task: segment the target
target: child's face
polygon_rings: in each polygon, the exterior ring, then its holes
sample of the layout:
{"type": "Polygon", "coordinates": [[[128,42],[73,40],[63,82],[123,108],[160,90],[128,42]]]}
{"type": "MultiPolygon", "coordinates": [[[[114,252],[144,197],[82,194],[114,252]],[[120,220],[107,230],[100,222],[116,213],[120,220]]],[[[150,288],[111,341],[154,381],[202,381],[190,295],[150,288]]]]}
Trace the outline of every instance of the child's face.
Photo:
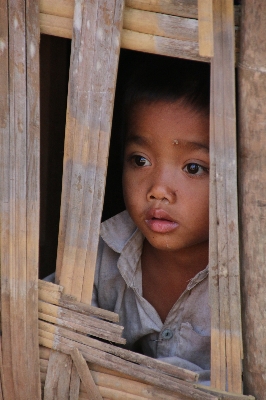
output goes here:
{"type": "Polygon", "coordinates": [[[123,188],[126,207],[132,219],[153,247],[165,251],[177,251],[195,246],[207,246],[209,226],[208,220],[209,212],[209,119],[204,113],[196,112],[189,107],[183,106],[178,102],[174,103],[160,102],[152,104],[141,103],[136,106],[130,120],[130,126],[125,149],[123,177],[123,188]]]}

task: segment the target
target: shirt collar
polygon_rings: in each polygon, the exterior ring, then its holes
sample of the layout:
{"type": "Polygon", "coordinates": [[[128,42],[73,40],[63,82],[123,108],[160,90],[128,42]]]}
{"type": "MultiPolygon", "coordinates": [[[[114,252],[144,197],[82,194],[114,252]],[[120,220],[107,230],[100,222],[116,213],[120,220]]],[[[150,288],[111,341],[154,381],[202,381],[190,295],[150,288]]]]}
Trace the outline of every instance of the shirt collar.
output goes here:
{"type": "MultiPolygon", "coordinates": [[[[130,217],[126,210],[102,223],[101,226],[100,234],[102,238],[111,249],[120,254],[117,266],[127,285],[131,287],[135,287],[136,273],[139,268],[140,266],[140,260],[144,237],[143,235],[136,226],[130,217]]],[[[141,275],[141,270],[138,271],[141,275]]]]}
{"type": "MultiPolygon", "coordinates": [[[[137,269],[140,264],[139,262],[141,255],[144,237],[142,233],[138,229],[126,210],[105,221],[101,225],[100,234],[102,238],[111,249],[120,254],[118,265],[120,272],[129,287],[134,286],[134,280],[137,269]]],[[[206,268],[195,275],[188,283],[187,290],[193,289],[196,285],[207,277],[208,273],[208,265],[206,268]]]]}

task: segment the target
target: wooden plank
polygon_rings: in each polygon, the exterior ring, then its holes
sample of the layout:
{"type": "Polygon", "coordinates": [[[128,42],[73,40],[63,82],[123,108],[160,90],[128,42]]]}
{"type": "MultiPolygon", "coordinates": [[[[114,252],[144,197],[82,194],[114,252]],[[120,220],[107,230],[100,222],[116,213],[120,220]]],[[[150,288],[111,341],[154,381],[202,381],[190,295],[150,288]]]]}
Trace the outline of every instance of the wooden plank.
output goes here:
{"type": "Polygon", "coordinates": [[[58,252],[57,267],[57,279],[64,288],[66,294],[74,295],[78,300],[89,304],[91,299],[99,234],[99,230],[103,200],[109,145],[115,87],[120,45],[120,34],[122,26],[123,4],[121,0],[112,1],[100,0],[92,4],[86,2],[78,1],[75,9],[70,72],[64,160],[64,166],[58,252]]]}
{"type": "Polygon", "coordinates": [[[213,19],[212,0],[198,0],[198,28],[199,54],[204,57],[213,57],[213,19]]]}
{"type": "MultiPolygon", "coordinates": [[[[201,61],[210,62],[209,58],[199,56],[198,51],[198,40],[194,41],[178,39],[174,39],[160,36],[132,31],[127,29],[123,29],[121,39],[121,47],[127,49],[146,52],[154,54],[160,54],[168,56],[177,57],[201,61]]],[[[40,23],[41,33],[72,39],[72,19],[59,16],[44,14],[40,14],[40,23]]],[[[194,36],[193,32],[189,36],[190,37],[194,36]]],[[[179,35],[182,37],[185,35],[179,35]]]]}
{"type": "Polygon", "coordinates": [[[211,60],[208,58],[199,56],[198,41],[190,41],[174,39],[142,33],[132,31],[124,29],[121,42],[121,47],[127,49],[168,56],[194,60],[199,61],[209,62],[211,60]]]}
{"type": "Polygon", "coordinates": [[[78,372],[80,378],[84,386],[86,391],[89,398],[93,398],[95,400],[102,400],[102,397],[92,377],[91,373],[87,364],[84,358],[77,348],[74,348],[71,352],[71,356],[74,363],[78,372]]]}
{"type": "Polygon", "coordinates": [[[266,353],[265,331],[266,319],[266,302],[265,289],[266,277],[266,201],[265,188],[266,166],[266,128],[265,124],[266,106],[266,77],[265,62],[266,58],[265,27],[266,2],[262,0],[254,0],[253,2],[243,1],[242,25],[240,32],[241,36],[240,59],[238,66],[238,100],[239,124],[238,143],[240,214],[241,227],[240,232],[240,253],[242,278],[241,285],[243,303],[242,314],[243,319],[244,359],[243,378],[245,390],[254,395],[258,399],[264,399],[266,391],[265,367],[266,353]]]}
{"type": "Polygon", "coordinates": [[[3,400],[4,399],[3,396],[2,384],[3,380],[3,366],[2,349],[2,339],[0,336],[0,400],[3,400]]]}
{"type": "Polygon", "coordinates": [[[124,328],[122,326],[109,323],[109,322],[100,320],[93,317],[87,316],[47,303],[39,301],[39,318],[46,321],[52,322],[57,325],[67,327],[81,333],[98,337],[116,343],[125,344],[126,340],[121,337],[122,332],[124,328]]]}
{"type": "Polygon", "coordinates": [[[133,8],[167,14],[180,16],[190,18],[197,18],[198,13],[197,6],[197,0],[186,0],[185,2],[181,0],[163,0],[165,1],[157,0],[126,0],[126,5],[133,8]]]}
{"type": "Polygon", "coordinates": [[[38,286],[39,288],[39,300],[45,301],[49,303],[61,306],[69,310],[75,311],[81,314],[95,316],[102,319],[112,322],[119,322],[119,317],[116,313],[96,307],[83,303],[78,302],[73,300],[72,296],[66,295],[62,295],[63,287],[50,282],[39,280],[38,286]]]}
{"type": "Polygon", "coordinates": [[[64,288],[64,292],[89,305],[91,300],[98,243],[100,221],[103,201],[112,116],[112,111],[120,46],[120,35],[122,27],[123,0],[100,0],[93,2],[77,0],[75,6],[73,24],[73,30],[66,126],[62,191],[56,278],[64,288]]]}
{"type": "MultiPolygon", "coordinates": [[[[185,4],[183,0],[166,0],[163,2],[159,0],[126,0],[125,5],[132,8],[142,10],[150,11],[184,17],[191,18],[197,18],[198,13],[197,8],[197,0],[190,0],[185,2],[185,4]]],[[[56,15],[68,18],[73,18],[74,0],[40,0],[40,12],[47,14],[56,15]]]]}
{"type": "Polygon", "coordinates": [[[213,386],[224,391],[227,386],[229,391],[242,394],[242,344],[241,321],[240,288],[238,242],[237,176],[236,169],[236,116],[235,112],[234,29],[234,19],[233,6],[231,0],[215,0],[213,4],[214,13],[213,17],[214,23],[214,55],[212,65],[212,87],[214,114],[213,118],[214,130],[215,153],[220,155],[216,158],[215,169],[216,173],[217,213],[218,271],[218,279],[219,305],[211,310],[216,315],[212,316],[212,333],[217,339],[219,344],[212,348],[212,370],[211,377],[213,386]],[[216,357],[216,353],[218,346],[220,354],[216,357]]]}
{"type": "Polygon", "coordinates": [[[147,11],[139,10],[132,8],[126,7],[124,13],[123,24],[123,28],[129,30],[159,36],[182,40],[193,41],[197,41],[198,29],[198,23],[197,19],[186,18],[175,16],[158,13],[147,11]]]}
{"type": "MultiPolygon", "coordinates": [[[[125,7],[123,19],[123,28],[129,30],[176,39],[193,41],[197,41],[198,29],[198,25],[197,18],[192,19],[159,13],[141,10],[138,10],[134,8],[125,7]]],[[[73,19],[74,9],[74,1],[70,1],[66,2],[64,1],[60,8],[60,2],[42,1],[40,9],[40,21],[41,25],[49,24],[51,26],[56,23],[56,19],[48,18],[48,16],[56,16],[62,18],[58,20],[58,27],[61,20],[62,29],[68,20],[68,30],[72,32],[72,26],[69,20],[73,19]]]]}
{"type": "Polygon", "coordinates": [[[72,366],[71,359],[67,354],[61,354],[59,358],[58,352],[52,351],[50,356],[45,383],[44,390],[44,400],[60,399],[61,400],[69,400],[69,396],[70,374],[72,366]]]}
{"type": "MultiPolygon", "coordinates": [[[[1,324],[4,331],[4,337],[5,351],[6,355],[5,360],[5,367],[6,379],[3,379],[2,384],[3,393],[6,394],[7,399],[15,399],[14,389],[12,367],[11,346],[10,305],[10,284],[9,280],[2,280],[4,278],[9,275],[8,266],[9,268],[9,252],[2,253],[2,247],[9,249],[9,183],[9,144],[10,128],[9,99],[9,58],[8,49],[9,45],[8,32],[8,5],[7,0],[0,0],[0,31],[1,45],[0,58],[1,62],[0,75],[0,113],[1,129],[0,133],[1,169],[0,189],[1,203],[1,278],[1,324]],[[2,259],[5,253],[5,260],[2,259]]],[[[4,372],[3,368],[2,377],[4,372]]]]}
{"type": "Polygon", "coordinates": [[[72,365],[71,376],[70,385],[69,396],[69,400],[77,400],[79,399],[80,387],[80,383],[81,383],[79,375],[77,371],[77,369],[73,363],[72,365]]]}
{"type": "Polygon", "coordinates": [[[38,340],[36,336],[38,327],[37,308],[37,300],[39,229],[39,15],[38,2],[31,2],[31,8],[27,3],[20,1],[7,1],[1,0],[1,70],[1,79],[6,76],[6,83],[0,90],[4,105],[1,115],[1,180],[0,184],[1,200],[0,210],[1,216],[1,289],[3,349],[3,390],[5,399],[27,399],[32,398],[41,399],[40,380],[38,364],[38,340]]]}
{"type": "MultiPolygon", "coordinates": [[[[163,14],[173,16],[177,16],[185,18],[196,19],[198,18],[198,0],[189,0],[185,2],[182,0],[164,0],[163,2],[160,0],[125,0],[125,7],[134,9],[154,12],[159,14],[163,14]]],[[[48,14],[68,18],[73,18],[74,8],[74,0],[40,0],[40,12],[44,14],[48,14]]],[[[235,18],[236,27],[240,25],[240,18],[241,6],[234,6],[235,18]]]]}

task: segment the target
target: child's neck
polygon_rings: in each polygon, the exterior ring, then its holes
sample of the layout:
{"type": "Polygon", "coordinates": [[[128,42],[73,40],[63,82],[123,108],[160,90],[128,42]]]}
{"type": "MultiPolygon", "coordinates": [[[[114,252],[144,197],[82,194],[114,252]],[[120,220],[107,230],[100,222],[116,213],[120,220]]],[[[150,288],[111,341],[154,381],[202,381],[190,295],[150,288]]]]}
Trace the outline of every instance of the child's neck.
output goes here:
{"type": "Polygon", "coordinates": [[[160,250],[153,247],[145,240],[143,245],[143,249],[141,261],[142,265],[142,279],[143,297],[151,303],[157,311],[163,322],[164,322],[170,310],[175,303],[187,287],[189,280],[206,267],[208,263],[208,242],[193,247],[193,249],[189,248],[174,252],[160,250]]]}

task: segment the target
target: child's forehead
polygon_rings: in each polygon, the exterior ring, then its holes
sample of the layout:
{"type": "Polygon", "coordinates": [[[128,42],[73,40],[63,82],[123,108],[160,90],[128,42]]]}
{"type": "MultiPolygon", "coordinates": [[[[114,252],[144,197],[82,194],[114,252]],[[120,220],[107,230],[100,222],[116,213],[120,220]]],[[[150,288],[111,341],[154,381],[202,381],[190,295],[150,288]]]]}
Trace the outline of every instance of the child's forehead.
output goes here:
{"type": "Polygon", "coordinates": [[[189,106],[179,101],[175,102],[159,102],[147,104],[143,102],[136,105],[133,110],[128,129],[127,139],[127,143],[133,142],[137,144],[150,145],[161,137],[162,141],[166,141],[176,146],[195,148],[199,146],[208,148],[209,144],[209,117],[205,110],[201,112],[196,110],[189,106]]]}

